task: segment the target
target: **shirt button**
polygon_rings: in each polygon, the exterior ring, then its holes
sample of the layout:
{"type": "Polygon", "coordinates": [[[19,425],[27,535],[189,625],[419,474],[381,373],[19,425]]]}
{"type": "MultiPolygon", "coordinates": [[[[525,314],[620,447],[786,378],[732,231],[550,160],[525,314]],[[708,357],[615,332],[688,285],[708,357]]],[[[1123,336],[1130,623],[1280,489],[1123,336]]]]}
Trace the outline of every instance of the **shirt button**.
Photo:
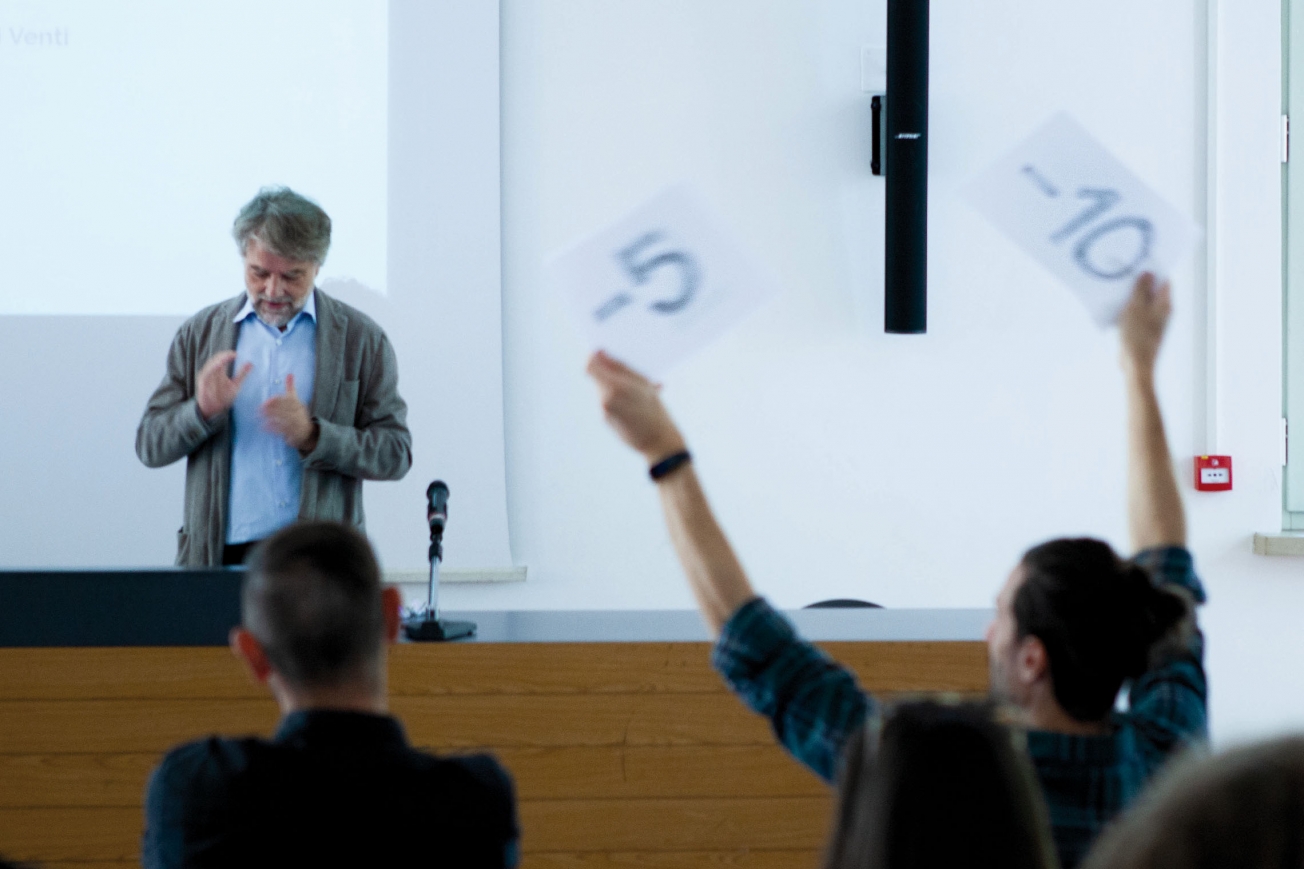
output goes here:
{"type": "Polygon", "coordinates": [[[284,339],[277,339],[275,343],[278,347],[282,345],[282,340],[284,339]]]}
{"type": "Polygon", "coordinates": [[[285,501],[281,501],[277,503],[279,507],[283,507],[287,506],[285,501]]]}
{"type": "Polygon", "coordinates": [[[283,465],[283,461],[282,459],[278,459],[275,461],[275,465],[279,467],[283,465]]]}

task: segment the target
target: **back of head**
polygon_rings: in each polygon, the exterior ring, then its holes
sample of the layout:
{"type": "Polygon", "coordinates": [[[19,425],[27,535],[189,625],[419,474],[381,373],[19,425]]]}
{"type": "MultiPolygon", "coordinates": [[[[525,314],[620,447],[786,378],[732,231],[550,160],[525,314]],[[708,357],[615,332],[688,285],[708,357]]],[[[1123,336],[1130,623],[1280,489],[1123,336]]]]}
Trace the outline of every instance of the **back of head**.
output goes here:
{"type": "Polygon", "coordinates": [[[290,685],[301,688],[325,688],[377,678],[385,639],[380,570],[370,546],[363,535],[347,525],[327,522],[308,522],[287,527],[260,544],[251,558],[242,593],[242,621],[262,645],[273,668],[290,685]]]}
{"type": "Polygon", "coordinates": [[[265,187],[241,209],[234,222],[232,232],[242,256],[251,238],[257,238],[273,253],[292,260],[322,264],[329,249],[331,236],[331,220],[324,210],[314,202],[287,187],[265,187]]]}
{"type": "Polygon", "coordinates": [[[904,703],[889,714],[880,732],[873,722],[852,738],[843,761],[835,826],[825,858],[824,869],[959,869],[966,867],[1002,867],[1006,869],[1048,869],[1056,864],[1044,805],[1029,763],[1019,748],[1016,733],[993,720],[988,704],[904,703]]]}
{"type": "Polygon", "coordinates": [[[1098,721],[1109,715],[1123,682],[1145,672],[1153,646],[1190,611],[1187,603],[1172,593],[1156,588],[1145,568],[1119,558],[1108,544],[1095,539],[1056,539],[1030,549],[1021,560],[1025,576],[1012,603],[1019,637],[1035,636],[1045,645],[1056,700],[1068,714],[1079,721],[1098,721]]]}
{"type": "Polygon", "coordinates": [[[1304,866],[1304,737],[1293,736],[1234,750],[1212,759],[1192,755],[1173,764],[1130,811],[1101,837],[1085,862],[1084,869],[1270,869],[1299,869],[1304,866]]]}

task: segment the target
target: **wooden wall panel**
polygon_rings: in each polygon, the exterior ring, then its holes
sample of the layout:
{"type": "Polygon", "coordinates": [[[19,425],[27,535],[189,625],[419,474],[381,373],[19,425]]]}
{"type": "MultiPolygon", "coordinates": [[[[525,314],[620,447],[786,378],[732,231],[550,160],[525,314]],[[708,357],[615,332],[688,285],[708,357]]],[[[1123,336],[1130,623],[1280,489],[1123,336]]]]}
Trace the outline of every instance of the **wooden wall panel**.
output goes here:
{"type": "MultiPolygon", "coordinates": [[[[823,853],[819,851],[745,849],[724,851],[556,852],[528,853],[522,855],[521,869],[819,869],[823,853]]],[[[139,869],[141,861],[137,858],[121,861],[41,861],[40,869],[139,869]]]]}
{"type": "Polygon", "coordinates": [[[394,697],[390,707],[406,724],[411,741],[460,747],[495,746],[709,744],[767,744],[773,741],[767,724],[727,693],[710,694],[656,695],[472,695],[434,698],[394,697]]]}
{"type": "MultiPolygon", "coordinates": [[[[159,760],[159,753],[126,754],[80,753],[30,755],[20,754],[0,754],[0,808],[44,807],[140,807],[148,777],[159,760]]],[[[5,851],[0,843],[0,854],[5,851]]]]}
{"type": "Polygon", "coordinates": [[[0,649],[0,698],[7,700],[182,698],[206,699],[223,698],[263,699],[266,691],[251,680],[229,650],[222,648],[4,648],[0,649]]]}
{"type": "MultiPolygon", "coordinates": [[[[469,644],[441,646],[404,644],[391,649],[390,689],[393,696],[502,693],[506,694],[639,693],[716,693],[726,690],[709,663],[709,645],[702,643],[469,644]]],[[[224,698],[261,699],[265,692],[247,676],[228,650],[219,648],[118,648],[110,649],[0,649],[0,699],[53,699],[224,698]]],[[[986,689],[986,660],[977,643],[933,642],[893,642],[889,643],[823,643],[822,648],[855,671],[866,690],[885,692],[951,691],[972,692],[986,689]]]]}
{"type": "Polygon", "coordinates": [[[154,699],[120,700],[0,701],[0,745],[6,753],[162,752],[174,745],[210,734],[270,734],[274,729],[278,714],[275,704],[268,698],[253,700],[190,700],[154,699]]]}
{"type": "Polygon", "coordinates": [[[822,796],[828,792],[822,780],[770,744],[754,746],[571,747],[547,749],[503,748],[495,752],[504,765],[512,771],[520,799],[558,799],[562,798],[611,799],[702,797],[822,796]]]}
{"type": "Polygon", "coordinates": [[[33,808],[29,809],[0,809],[0,848],[8,859],[23,861],[119,861],[139,860],[141,828],[141,813],[139,809],[111,808],[33,808]]]}
{"type": "MultiPolygon", "coordinates": [[[[831,803],[826,786],[776,747],[766,722],[746,710],[711,671],[706,643],[638,643],[630,644],[481,644],[398,646],[391,659],[392,706],[415,743],[444,753],[490,749],[513,771],[521,804],[526,869],[771,869],[817,865],[831,803]]],[[[274,705],[225,649],[0,649],[0,853],[53,867],[114,869],[137,860],[144,784],[163,750],[208,734],[271,734],[278,716],[274,705]]],[[[981,694],[987,683],[985,652],[978,643],[837,643],[825,648],[856,671],[863,685],[880,692],[949,691],[981,694]]]]}
{"type": "MultiPolygon", "coordinates": [[[[828,790],[816,776],[770,745],[645,747],[629,746],[570,746],[546,748],[488,747],[513,774],[520,799],[615,799],[701,797],[820,796],[828,790]]],[[[158,754],[59,753],[34,755],[0,753],[0,807],[133,807],[141,805],[148,776],[160,758],[158,754]]],[[[440,754],[456,754],[445,747],[421,746],[440,754]]]]}
{"type": "Polygon", "coordinates": [[[521,801],[522,851],[655,851],[774,849],[819,849],[826,837],[831,794],[814,797],[726,799],[608,800],[521,801]]]}

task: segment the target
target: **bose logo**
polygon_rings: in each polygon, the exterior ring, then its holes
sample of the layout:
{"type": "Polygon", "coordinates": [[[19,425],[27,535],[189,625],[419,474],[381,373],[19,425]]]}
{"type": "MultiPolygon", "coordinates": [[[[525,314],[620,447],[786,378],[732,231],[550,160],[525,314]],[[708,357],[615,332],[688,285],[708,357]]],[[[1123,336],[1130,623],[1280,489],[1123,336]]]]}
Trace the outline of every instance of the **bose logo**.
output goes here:
{"type": "Polygon", "coordinates": [[[913,140],[921,138],[921,134],[917,132],[902,132],[897,134],[895,138],[913,140]]]}

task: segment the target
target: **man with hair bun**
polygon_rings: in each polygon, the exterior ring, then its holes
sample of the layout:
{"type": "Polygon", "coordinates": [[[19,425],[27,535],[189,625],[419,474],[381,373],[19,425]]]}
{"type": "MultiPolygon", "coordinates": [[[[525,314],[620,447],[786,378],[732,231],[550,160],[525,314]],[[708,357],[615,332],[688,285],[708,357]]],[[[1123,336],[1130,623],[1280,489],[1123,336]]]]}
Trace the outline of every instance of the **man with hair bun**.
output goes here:
{"type": "MultiPolygon", "coordinates": [[[[1028,730],[1028,748],[1047,803],[1058,856],[1064,869],[1077,865],[1100,830],[1135,797],[1166,760],[1187,745],[1205,739],[1207,690],[1202,641],[1192,613],[1205,596],[1187,549],[1185,520],[1154,387],[1154,367],[1171,308],[1169,286],[1148,273],[1140,277],[1119,322],[1124,376],[1128,400],[1129,522],[1136,556],[1125,562],[1105,542],[1085,539],[1058,539],[1029,549],[1014,568],[997,599],[996,615],[987,633],[993,695],[1009,703],[1028,730]],[[1115,712],[1115,701],[1125,684],[1128,688],[1127,710],[1115,712]]],[[[831,783],[849,737],[881,712],[878,702],[859,688],[854,675],[798,636],[785,618],[757,595],[710,510],[681,435],[661,403],[656,386],[617,361],[599,352],[589,362],[589,372],[598,383],[607,420],[626,443],[644,456],[657,483],[671,536],[704,616],[719,637],[712,657],[716,668],[748,705],[770,719],[777,737],[794,756],[831,783]]]]}
{"type": "Polygon", "coordinates": [[[168,353],[166,375],[149,400],[137,432],[136,449],[143,464],[157,468],[187,457],[184,521],[178,533],[178,566],[240,564],[254,544],[297,519],[336,520],[363,528],[362,480],[400,480],[411,466],[411,438],[406,423],[406,405],[397,392],[397,358],[383,330],[365,314],[321,292],[313,283],[330,247],[331,219],[316,203],[285,187],[264,188],[237,214],[232,233],[244,262],[245,291],[236,297],[202,310],[180,326],[168,353]]]}

